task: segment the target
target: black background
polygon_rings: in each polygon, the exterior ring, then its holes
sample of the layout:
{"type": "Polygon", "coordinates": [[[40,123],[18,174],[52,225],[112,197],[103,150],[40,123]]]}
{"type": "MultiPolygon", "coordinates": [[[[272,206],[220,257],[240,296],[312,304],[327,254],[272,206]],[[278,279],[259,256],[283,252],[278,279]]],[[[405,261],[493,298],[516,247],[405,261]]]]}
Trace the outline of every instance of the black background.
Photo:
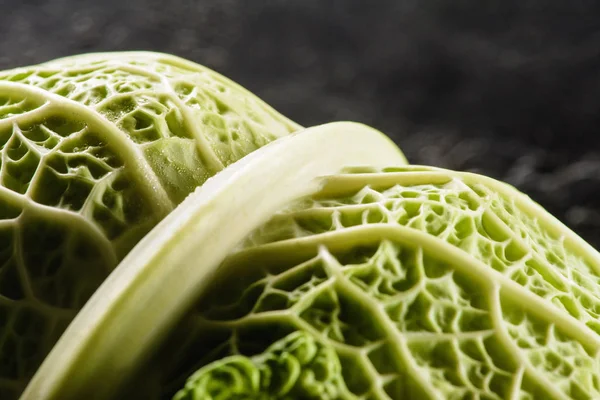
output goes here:
{"type": "Polygon", "coordinates": [[[0,0],[0,68],[4,69],[90,51],[129,50],[154,50],[172,53],[211,67],[247,87],[287,116],[306,126],[337,120],[352,120],[367,123],[387,133],[401,146],[411,162],[480,172],[516,185],[596,246],[600,247],[600,59],[600,1],[457,0],[287,0],[171,0],[0,0]]]}

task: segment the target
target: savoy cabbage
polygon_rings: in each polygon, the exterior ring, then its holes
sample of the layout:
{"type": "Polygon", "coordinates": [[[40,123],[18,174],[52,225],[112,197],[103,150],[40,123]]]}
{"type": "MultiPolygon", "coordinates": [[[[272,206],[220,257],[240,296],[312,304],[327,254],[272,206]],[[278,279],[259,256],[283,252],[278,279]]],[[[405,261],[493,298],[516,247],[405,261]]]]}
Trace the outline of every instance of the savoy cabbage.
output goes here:
{"type": "Polygon", "coordinates": [[[0,74],[2,160],[0,195],[2,262],[0,269],[0,358],[0,398],[44,399],[138,399],[211,400],[240,399],[600,399],[600,253],[522,193],[487,176],[407,164],[400,150],[384,135],[364,125],[340,122],[302,129],[230,81],[185,60],[155,53],[117,53],[75,57],[0,74]]]}

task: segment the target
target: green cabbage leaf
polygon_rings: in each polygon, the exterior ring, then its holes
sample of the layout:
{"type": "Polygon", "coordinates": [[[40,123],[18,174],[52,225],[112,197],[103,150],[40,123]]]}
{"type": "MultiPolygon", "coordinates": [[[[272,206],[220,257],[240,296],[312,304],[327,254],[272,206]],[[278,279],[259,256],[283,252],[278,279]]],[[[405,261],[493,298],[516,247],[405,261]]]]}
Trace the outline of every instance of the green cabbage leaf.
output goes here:
{"type": "Polygon", "coordinates": [[[235,84],[198,65],[171,56],[140,52],[85,55],[0,73],[0,398],[30,400],[131,399],[217,400],[318,399],[378,400],[435,399],[600,399],[600,254],[526,195],[501,182],[476,174],[408,164],[400,150],[382,133],[359,123],[338,122],[302,129],[235,84]]]}
{"type": "MultiPolygon", "coordinates": [[[[221,360],[231,356],[258,354],[293,332],[311,336],[322,345],[333,349],[341,361],[344,386],[358,399],[600,399],[599,351],[600,347],[600,258],[597,252],[532,201],[509,186],[483,176],[425,167],[410,166],[367,172],[363,169],[330,177],[322,190],[283,209],[245,239],[244,245],[227,258],[218,277],[200,299],[193,314],[163,354],[172,364],[170,379],[177,379],[177,373],[202,366],[203,370],[219,367],[221,360]]],[[[192,378],[185,387],[196,384],[192,378]]]]}
{"type": "Polygon", "coordinates": [[[186,60],[163,54],[142,52],[83,55],[62,59],[39,65],[0,72],[0,399],[16,398],[66,327],[90,296],[135,244],[199,185],[228,165],[267,143],[300,128],[241,87],[216,73],[186,60]]]}

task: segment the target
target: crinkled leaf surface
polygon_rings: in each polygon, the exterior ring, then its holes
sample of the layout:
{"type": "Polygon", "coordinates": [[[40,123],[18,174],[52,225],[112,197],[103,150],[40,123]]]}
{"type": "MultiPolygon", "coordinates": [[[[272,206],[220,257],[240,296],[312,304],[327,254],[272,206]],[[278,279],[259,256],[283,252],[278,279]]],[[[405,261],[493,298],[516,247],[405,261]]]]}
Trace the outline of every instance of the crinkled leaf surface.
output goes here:
{"type": "MultiPolygon", "coordinates": [[[[327,358],[326,369],[351,397],[365,399],[600,399],[600,282],[598,253],[523,194],[504,184],[482,176],[423,167],[404,167],[373,171],[359,169],[331,177],[321,191],[281,211],[247,238],[245,245],[230,256],[196,308],[196,312],[180,325],[154,366],[162,371],[164,382],[179,382],[164,386],[163,396],[168,399],[194,370],[199,368],[176,398],[196,398],[191,393],[229,387],[231,396],[238,389],[228,384],[234,376],[248,388],[240,398],[271,398],[267,386],[256,394],[260,375],[257,361],[272,354],[272,348],[296,333],[334,351],[337,357],[327,358]]],[[[282,381],[299,379],[302,373],[310,374],[310,368],[282,369],[282,381]]]]}
{"type": "Polygon", "coordinates": [[[66,58],[35,66],[0,72],[0,399],[15,398],[78,310],[116,265],[143,236],[191,192],[208,178],[255,149],[298,128],[244,89],[208,69],[179,58],[157,53],[134,52],[97,54],[66,58]]]}
{"type": "Polygon", "coordinates": [[[284,400],[301,399],[330,400],[337,399],[356,399],[345,386],[342,379],[340,361],[334,349],[317,341],[310,334],[300,331],[291,334],[271,345],[264,353],[251,357],[247,357],[239,355],[227,357],[201,369],[189,379],[184,389],[177,393],[173,400],[262,399],[284,400]]]}
{"type": "Polygon", "coordinates": [[[231,399],[344,398],[351,399],[600,399],[600,257],[597,252],[528,198],[508,186],[482,176],[425,167],[357,168],[324,178],[319,173],[360,157],[373,163],[402,158],[379,138],[379,150],[370,155],[366,129],[343,124],[312,129],[330,140],[323,150],[317,137],[290,137],[234,162],[261,145],[296,127],[232,84],[228,90],[204,81],[181,87],[180,83],[200,74],[200,67],[161,55],[133,53],[111,61],[104,55],[62,60],[31,69],[11,71],[0,84],[2,145],[0,242],[4,264],[0,281],[2,333],[2,396],[17,394],[26,378],[80,306],[120,258],[195,186],[231,163],[232,168],[221,173],[152,232],[97,293],[94,304],[88,303],[47,360],[30,394],[58,398],[104,397],[123,373],[139,372],[123,398],[231,399]],[[119,84],[109,85],[85,75],[96,68],[118,78],[119,84]],[[168,337],[148,365],[141,363],[146,351],[152,354],[166,332],[168,337]],[[346,143],[340,129],[354,130],[359,143],[346,143]],[[198,303],[184,319],[178,315],[198,296],[198,303]],[[291,205],[289,201],[302,192],[304,197],[291,205]],[[352,147],[346,159],[339,154],[352,147]]]}

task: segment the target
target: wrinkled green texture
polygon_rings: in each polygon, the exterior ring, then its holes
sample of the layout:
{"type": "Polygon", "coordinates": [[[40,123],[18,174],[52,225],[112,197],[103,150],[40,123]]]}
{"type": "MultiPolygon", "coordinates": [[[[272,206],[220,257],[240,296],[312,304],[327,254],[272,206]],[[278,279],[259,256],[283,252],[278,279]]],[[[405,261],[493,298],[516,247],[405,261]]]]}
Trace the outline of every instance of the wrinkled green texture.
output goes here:
{"type": "MultiPolygon", "coordinates": [[[[482,176],[413,165],[386,169],[356,168],[323,179],[321,190],[276,213],[236,248],[212,243],[221,253],[230,255],[214,274],[204,275],[196,306],[176,327],[159,349],[149,349],[150,364],[131,367],[137,375],[124,390],[122,398],[231,399],[600,399],[600,254],[529,199],[509,186],[482,176]]],[[[264,145],[299,128],[235,84],[202,67],[174,57],[151,53],[119,53],[81,56],[0,73],[0,399],[15,399],[79,309],[130,249],[193,190],[227,166],[264,145]]],[[[252,209],[227,210],[218,194],[198,214],[208,219],[217,209],[229,226],[252,209]]],[[[256,188],[228,191],[217,185],[225,193],[254,198],[254,212],[259,206],[256,188]]],[[[271,154],[262,166],[280,168],[290,154],[271,154]]],[[[67,360],[63,368],[79,367],[90,351],[67,360]]],[[[159,332],[150,313],[139,328],[159,332]]],[[[212,272],[222,258],[208,266],[201,257],[190,261],[212,272]]],[[[150,268],[134,271],[150,274],[163,265],[150,259],[150,268]]],[[[109,299],[102,310],[109,314],[130,298],[113,305],[109,299]]],[[[81,382],[84,388],[115,383],[110,381],[81,382]]],[[[165,287],[162,295],[178,296],[178,287],[165,287]]],[[[249,176],[271,184],[264,171],[249,176]]],[[[300,169],[313,160],[303,156],[296,161],[300,169]]],[[[60,398],[63,381],[59,381],[53,398],[60,398]]],[[[177,251],[178,239],[173,236],[169,251],[177,251]]],[[[176,271],[186,277],[188,262],[176,271]]],[[[93,346],[93,331],[85,345],[93,346]]],[[[276,200],[286,187],[272,194],[276,200]]],[[[328,148],[315,156],[327,157],[328,148]]]]}
{"type": "Polygon", "coordinates": [[[78,310],[117,264],[140,239],[196,187],[226,166],[265,144],[298,128],[244,89],[208,69],[175,57],[154,53],[107,53],[66,58],[35,66],[0,72],[0,399],[15,398],[78,310]]]}
{"type": "Polygon", "coordinates": [[[288,400],[299,399],[354,399],[342,382],[340,362],[333,348],[320,344],[311,336],[303,332],[295,332],[272,345],[262,354],[250,358],[238,355],[225,358],[200,370],[189,379],[186,388],[177,393],[173,400],[274,399],[288,400]]]}
{"type": "MultiPolygon", "coordinates": [[[[351,396],[362,399],[587,399],[600,398],[600,322],[600,267],[598,254],[529,199],[508,186],[482,176],[422,167],[404,167],[378,171],[359,170],[332,178],[323,191],[282,211],[253,233],[222,267],[222,272],[198,304],[195,313],[180,325],[158,359],[165,382],[180,382],[201,366],[182,393],[192,393],[193,388],[228,387],[232,365],[243,365],[272,352],[270,346],[298,332],[338,355],[326,364],[334,371],[340,361],[342,382],[351,396]]],[[[269,398],[267,389],[254,396],[257,387],[250,384],[258,366],[237,369],[235,375],[246,382],[243,398],[269,398]]],[[[169,398],[172,386],[165,386],[164,397],[169,398]]]]}

